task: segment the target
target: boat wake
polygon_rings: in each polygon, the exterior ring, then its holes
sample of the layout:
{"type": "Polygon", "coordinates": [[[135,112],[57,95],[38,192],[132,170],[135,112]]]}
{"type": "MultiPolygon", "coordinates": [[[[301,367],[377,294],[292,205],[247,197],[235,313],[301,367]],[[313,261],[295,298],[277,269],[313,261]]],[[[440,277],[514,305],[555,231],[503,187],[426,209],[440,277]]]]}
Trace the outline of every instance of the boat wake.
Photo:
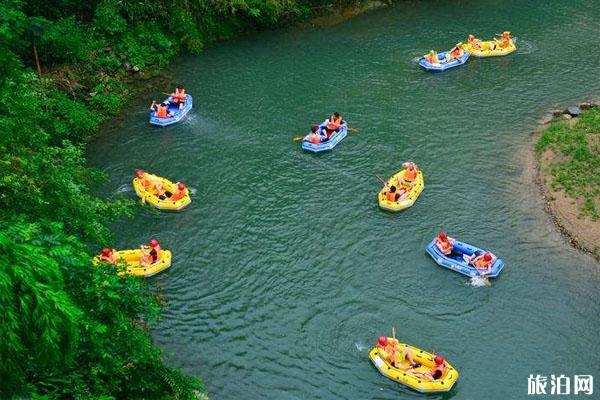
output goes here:
{"type": "Polygon", "coordinates": [[[126,183],[128,184],[124,184],[118,187],[117,190],[118,193],[125,193],[130,192],[132,191],[132,187],[130,183],[126,183]]]}
{"type": "Polygon", "coordinates": [[[517,42],[518,48],[517,53],[522,54],[530,54],[534,52],[535,50],[534,46],[529,42],[521,40],[517,40],[519,41],[517,42]]]}
{"type": "Polygon", "coordinates": [[[367,347],[364,343],[360,342],[354,342],[356,349],[360,352],[361,352],[368,348],[367,347]]]}
{"type": "Polygon", "coordinates": [[[484,276],[473,276],[468,283],[470,285],[474,287],[489,287],[492,285],[491,284],[488,278],[484,276]]]}

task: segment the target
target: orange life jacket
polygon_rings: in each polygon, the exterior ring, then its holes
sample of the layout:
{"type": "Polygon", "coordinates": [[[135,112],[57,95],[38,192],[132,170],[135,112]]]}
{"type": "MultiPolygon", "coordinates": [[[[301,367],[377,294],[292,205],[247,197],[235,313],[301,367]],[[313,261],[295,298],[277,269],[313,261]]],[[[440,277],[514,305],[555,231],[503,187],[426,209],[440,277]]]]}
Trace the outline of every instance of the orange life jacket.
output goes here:
{"type": "Polygon", "coordinates": [[[178,90],[176,87],[174,95],[174,99],[178,102],[184,102],[186,99],[185,89],[178,90]]]}
{"type": "Polygon", "coordinates": [[[152,185],[152,183],[145,175],[141,178],[139,178],[141,183],[145,189],[150,189],[152,185]]]}
{"type": "Polygon", "coordinates": [[[490,265],[492,260],[488,261],[490,262],[484,260],[483,256],[481,256],[474,260],[474,266],[477,268],[486,268],[490,265]]]}
{"type": "Polygon", "coordinates": [[[156,114],[158,118],[166,118],[168,115],[167,111],[168,111],[167,107],[165,106],[158,105],[157,107],[156,114]]]}
{"type": "Polygon", "coordinates": [[[405,177],[405,179],[411,182],[415,180],[417,176],[417,172],[416,169],[413,168],[412,170],[408,169],[407,168],[404,175],[405,177]]]}
{"type": "Polygon", "coordinates": [[[186,193],[186,191],[184,190],[179,190],[173,194],[170,198],[170,200],[175,201],[177,201],[185,197],[186,193]]]}
{"type": "Polygon", "coordinates": [[[388,201],[395,202],[396,192],[394,192],[388,191],[386,194],[386,198],[388,201]]]}
{"type": "Polygon", "coordinates": [[[436,53],[432,54],[428,54],[425,56],[425,60],[430,63],[432,64],[439,63],[439,60],[436,53]]]}
{"type": "Polygon", "coordinates": [[[436,238],[436,243],[440,249],[444,254],[451,252],[452,249],[452,245],[449,240],[445,241],[442,241],[438,238],[436,238]]]}

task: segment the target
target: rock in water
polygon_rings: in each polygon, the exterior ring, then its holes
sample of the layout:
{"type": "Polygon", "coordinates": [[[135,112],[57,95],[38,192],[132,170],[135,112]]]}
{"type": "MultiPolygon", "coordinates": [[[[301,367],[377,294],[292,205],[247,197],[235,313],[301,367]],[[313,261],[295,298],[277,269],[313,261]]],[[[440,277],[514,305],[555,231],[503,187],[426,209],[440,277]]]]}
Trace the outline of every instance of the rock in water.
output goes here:
{"type": "Polygon", "coordinates": [[[573,117],[569,114],[562,114],[561,117],[562,120],[571,120],[572,118],[573,117]]]}
{"type": "Polygon", "coordinates": [[[581,108],[577,106],[572,106],[567,108],[567,112],[573,117],[575,117],[581,114],[582,112],[581,108]]]}

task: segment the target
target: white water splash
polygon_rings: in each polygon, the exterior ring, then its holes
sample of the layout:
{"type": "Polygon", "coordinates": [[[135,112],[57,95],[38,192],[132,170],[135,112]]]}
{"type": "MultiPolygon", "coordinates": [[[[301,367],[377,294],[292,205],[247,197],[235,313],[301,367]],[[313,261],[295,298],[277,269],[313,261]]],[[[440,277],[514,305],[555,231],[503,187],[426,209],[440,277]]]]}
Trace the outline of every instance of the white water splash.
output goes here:
{"type": "Polygon", "coordinates": [[[132,187],[131,184],[127,183],[128,184],[124,184],[118,187],[117,190],[118,193],[126,193],[132,191],[132,187]]]}
{"type": "Polygon", "coordinates": [[[488,278],[484,276],[472,276],[468,284],[474,287],[487,287],[491,286],[491,284],[488,278]]]}
{"type": "Polygon", "coordinates": [[[366,345],[360,342],[356,342],[355,345],[356,349],[360,352],[364,351],[367,347],[366,345]]]}
{"type": "Polygon", "coordinates": [[[197,189],[196,188],[188,187],[188,190],[191,195],[195,195],[197,193],[197,189]]]}
{"type": "Polygon", "coordinates": [[[519,54],[530,54],[534,52],[535,50],[534,46],[529,42],[521,40],[517,41],[516,43],[518,47],[517,52],[519,54]]]}

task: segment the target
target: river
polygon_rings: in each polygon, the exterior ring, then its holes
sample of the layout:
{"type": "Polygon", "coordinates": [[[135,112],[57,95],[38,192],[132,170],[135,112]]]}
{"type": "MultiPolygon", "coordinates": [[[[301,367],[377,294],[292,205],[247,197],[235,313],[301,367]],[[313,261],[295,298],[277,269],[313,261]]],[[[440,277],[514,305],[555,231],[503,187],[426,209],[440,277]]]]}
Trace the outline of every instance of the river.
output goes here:
{"type": "Polygon", "coordinates": [[[545,212],[528,164],[537,119],[551,107],[569,105],[600,92],[600,8],[596,1],[404,1],[328,27],[295,27],[252,35],[216,45],[198,56],[181,57],[167,72],[194,94],[194,109],[188,120],[165,130],[148,125],[146,106],[168,88],[153,89],[127,106],[134,111],[111,122],[89,149],[90,163],[109,174],[102,193],[135,197],[129,182],[136,167],[188,184],[194,191],[193,204],[181,213],[164,213],[145,207],[132,219],[114,224],[115,247],[132,248],[154,237],[173,252],[173,267],[152,279],[168,298],[168,305],[153,335],[170,363],[204,379],[212,399],[438,399],[499,400],[527,398],[528,374],[592,374],[599,380],[599,264],[571,247],[545,212]],[[443,354],[461,373],[455,388],[447,394],[423,396],[381,376],[368,360],[368,352],[379,334],[389,334],[393,325],[402,341],[443,354]],[[423,248],[442,227],[457,238],[487,247],[506,260],[506,268],[490,287],[475,287],[463,276],[436,266],[423,248]],[[518,38],[519,51],[506,57],[468,61],[466,65],[436,75],[419,70],[415,58],[431,49],[445,50],[471,32],[484,38],[508,29],[518,38]],[[375,200],[380,186],[373,176],[389,177],[406,160],[415,160],[425,173],[425,190],[413,207],[397,215],[380,211],[375,200]],[[359,132],[348,136],[332,153],[315,155],[304,153],[291,139],[334,111],[339,111],[359,132]]]}

